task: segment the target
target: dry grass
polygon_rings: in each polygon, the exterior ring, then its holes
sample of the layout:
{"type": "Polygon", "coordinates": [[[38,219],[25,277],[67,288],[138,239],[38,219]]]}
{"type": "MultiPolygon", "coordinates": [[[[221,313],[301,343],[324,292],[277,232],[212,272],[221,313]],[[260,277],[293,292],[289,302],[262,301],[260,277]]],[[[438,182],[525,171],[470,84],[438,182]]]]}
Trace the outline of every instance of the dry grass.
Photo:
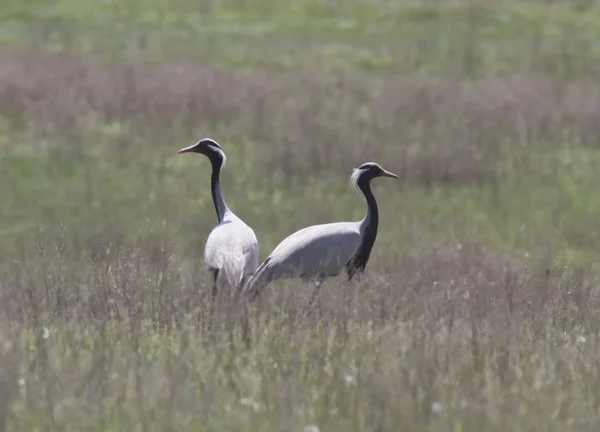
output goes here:
{"type": "MultiPolygon", "coordinates": [[[[385,158],[398,169],[404,179],[424,183],[447,183],[484,182],[493,177],[499,157],[506,157],[506,153],[518,154],[535,144],[540,151],[562,146],[565,142],[593,147],[597,145],[600,134],[600,86],[592,82],[568,82],[547,76],[527,75],[505,78],[487,78],[468,83],[452,80],[432,80],[420,78],[396,78],[367,79],[348,70],[332,76],[316,66],[287,74],[264,71],[240,73],[189,63],[173,63],[161,66],[136,61],[112,66],[91,58],[41,52],[19,54],[2,52],[0,56],[0,113],[13,121],[35,122],[50,129],[50,134],[59,129],[77,137],[93,123],[132,122],[132,130],[115,144],[120,152],[134,151],[141,146],[165,144],[156,138],[158,129],[179,129],[191,136],[197,125],[210,125],[210,130],[229,129],[228,134],[234,136],[244,133],[245,138],[260,142],[258,159],[265,169],[290,174],[349,169],[356,161],[385,158]]],[[[535,163],[530,160],[520,160],[521,164],[535,163]]]]}
{"type": "Polygon", "coordinates": [[[502,258],[480,245],[449,245],[429,255],[405,260],[389,274],[373,272],[360,282],[349,284],[330,282],[323,289],[321,315],[302,316],[308,288],[295,281],[268,288],[262,300],[250,309],[250,338],[245,340],[230,296],[221,291],[215,325],[209,330],[204,322],[207,287],[196,266],[174,256],[165,235],[164,251],[156,255],[109,239],[90,259],[73,257],[68,249],[61,252],[61,234],[52,243],[41,235],[38,245],[2,276],[2,392],[5,426],[30,428],[36,425],[59,430],[142,428],[156,430],[197,428],[215,430],[295,430],[313,422],[326,430],[447,430],[449,424],[468,430],[532,430],[593,430],[597,425],[593,414],[598,394],[597,349],[599,300],[597,283],[589,272],[552,268],[546,274],[502,258]]]}

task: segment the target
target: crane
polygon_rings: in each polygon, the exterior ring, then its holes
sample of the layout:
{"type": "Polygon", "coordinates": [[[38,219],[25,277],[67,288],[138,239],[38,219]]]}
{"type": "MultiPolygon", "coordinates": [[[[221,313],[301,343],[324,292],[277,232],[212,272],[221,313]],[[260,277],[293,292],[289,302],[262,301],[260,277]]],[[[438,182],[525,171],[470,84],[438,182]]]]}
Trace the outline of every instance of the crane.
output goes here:
{"type": "Polygon", "coordinates": [[[218,224],[212,229],[205,244],[204,255],[205,264],[212,275],[213,282],[212,286],[211,313],[217,291],[217,280],[219,276],[230,286],[239,290],[245,282],[258,268],[259,251],[257,238],[253,230],[230,210],[225,202],[220,189],[220,171],[226,166],[226,156],[222,149],[217,142],[209,138],[203,138],[193,145],[181,149],[176,153],[198,153],[206,156],[210,161],[212,166],[211,187],[212,197],[218,220],[218,224]]]}
{"type": "Polygon", "coordinates": [[[256,297],[268,284],[277,279],[299,277],[304,281],[314,281],[314,289],[308,305],[311,306],[323,281],[329,277],[334,277],[345,270],[350,281],[356,274],[364,271],[377,235],[379,214],[376,200],[371,189],[371,180],[378,177],[399,178],[394,174],[387,171],[375,162],[366,162],[354,170],[351,176],[351,181],[355,188],[364,194],[367,204],[367,213],[360,222],[341,222],[315,225],[304,228],[290,235],[281,242],[258,268],[253,276],[249,278],[243,289],[244,294],[251,298],[256,297]]]}

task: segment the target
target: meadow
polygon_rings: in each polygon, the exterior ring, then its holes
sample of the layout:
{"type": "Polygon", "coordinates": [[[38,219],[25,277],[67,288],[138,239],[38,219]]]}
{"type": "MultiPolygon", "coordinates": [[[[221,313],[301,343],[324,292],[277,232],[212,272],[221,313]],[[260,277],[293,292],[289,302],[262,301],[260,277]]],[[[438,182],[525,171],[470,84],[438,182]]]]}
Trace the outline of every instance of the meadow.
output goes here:
{"type": "Polygon", "coordinates": [[[600,8],[596,1],[293,0],[288,2],[233,0],[105,0],[91,3],[71,0],[0,0],[0,430],[183,431],[593,431],[600,425],[600,291],[596,253],[600,248],[600,43],[600,8]],[[214,325],[206,323],[211,280],[203,265],[204,240],[217,221],[210,194],[210,162],[200,155],[176,155],[177,150],[207,136],[217,140],[229,158],[221,182],[226,202],[258,234],[261,260],[288,234],[310,224],[361,219],[367,207],[348,181],[353,168],[372,160],[401,177],[374,181],[380,212],[379,233],[365,274],[358,281],[330,280],[322,287],[320,313],[303,315],[311,287],[294,280],[274,282],[249,309],[247,325],[241,325],[231,291],[220,290],[214,325]]]}

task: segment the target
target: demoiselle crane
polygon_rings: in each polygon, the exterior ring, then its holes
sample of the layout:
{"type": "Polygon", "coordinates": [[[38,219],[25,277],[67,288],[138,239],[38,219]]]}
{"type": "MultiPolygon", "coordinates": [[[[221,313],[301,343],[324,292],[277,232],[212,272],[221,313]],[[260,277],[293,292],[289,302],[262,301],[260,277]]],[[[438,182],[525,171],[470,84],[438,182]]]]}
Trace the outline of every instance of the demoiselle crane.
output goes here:
{"type": "Polygon", "coordinates": [[[210,161],[212,166],[211,187],[212,196],[219,223],[213,228],[208,237],[205,245],[204,254],[205,263],[213,278],[212,295],[213,304],[217,291],[217,280],[219,276],[231,287],[241,289],[244,283],[258,268],[259,251],[257,238],[253,230],[230,210],[223,197],[220,188],[220,172],[226,164],[226,155],[218,144],[210,138],[204,138],[193,145],[181,149],[176,153],[198,153],[206,156],[210,161]]]}
{"type": "Polygon", "coordinates": [[[342,222],[314,225],[300,230],[287,237],[279,244],[259,267],[243,288],[243,293],[251,298],[256,297],[268,284],[277,279],[299,277],[304,281],[313,280],[315,287],[308,306],[311,306],[323,281],[329,277],[335,277],[345,269],[349,281],[356,274],[364,271],[377,235],[379,215],[376,200],[371,189],[371,180],[377,177],[399,178],[394,174],[387,171],[375,162],[368,162],[355,169],[351,177],[352,184],[364,194],[367,202],[367,213],[360,222],[342,222]]]}

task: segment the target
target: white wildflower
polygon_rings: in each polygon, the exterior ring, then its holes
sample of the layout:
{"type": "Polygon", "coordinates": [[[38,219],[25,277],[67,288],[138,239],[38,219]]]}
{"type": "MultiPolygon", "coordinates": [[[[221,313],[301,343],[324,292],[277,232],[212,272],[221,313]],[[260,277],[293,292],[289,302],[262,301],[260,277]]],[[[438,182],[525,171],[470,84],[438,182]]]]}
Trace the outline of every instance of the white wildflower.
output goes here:
{"type": "Polygon", "coordinates": [[[443,405],[441,402],[437,401],[431,405],[431,410],[435,413],[440,413],[443,409],[443,405]]]}
{"type": "Polygon", "coordinates": [[[243,398],[241,399],[240,400],[240,404],[243,406],[249,407],[253,409],[255,412],[259,411],[259,405],[257,402],[250,398],[243,398]]]}
{"type": "Polygon", "coordinates": [[[344,380],[348,385],[355,383],[357,374],[357,369],[355,365],[351,364],[349,368],[350,369],[344,376],[344,380]]]}

